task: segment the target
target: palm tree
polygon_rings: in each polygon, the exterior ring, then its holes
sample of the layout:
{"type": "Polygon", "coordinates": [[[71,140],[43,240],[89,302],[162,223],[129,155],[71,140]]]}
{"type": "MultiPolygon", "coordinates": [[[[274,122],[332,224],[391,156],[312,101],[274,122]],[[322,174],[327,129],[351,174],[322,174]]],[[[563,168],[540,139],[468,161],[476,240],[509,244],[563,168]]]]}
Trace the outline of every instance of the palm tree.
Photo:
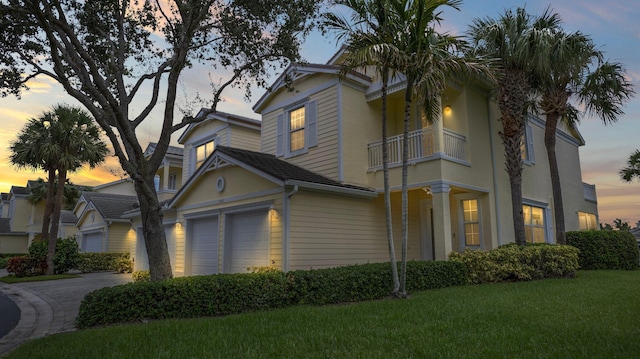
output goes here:
{"type": "Polygon", "coordinates": [[[346,38],[346,57],[343,62],[342,76],[354,69],[365,69],[369,66],[373,66],[381,79],[382,145],[385,211],[386,219],[386,230],[392,275],[393,287],[392,296],[398,296],[400,286],[396,261],[392,227],[392,215],[389,180],[387,130],[387,91],[389,78],[393,71],[392,60],[397,51],[393,43],[395,34],[392,27],[395,23],[388,0],[342,0],[335,3],[347,7],[351,12],[351,18],[347,19],[335,13],[323,13],[325,26],[338,32],[337,41],[341,41],[346,38]]]}
{"type": "Polygon", "coordinates": [[[472,75],[476,76],[489,75],[487,67],[474,61],[468,61],[463,57],[458,55],[465,44],[460,38],[438,33],[433,27],[442,20],[439,16],[438,9],[443,6],[448,6],[458,10],[463,1],[455,0],[402,0],[394,2],[396,13],[401,14],[401,31],[398,36],[400,54],[397,67],[406,76],[403,139],[402,168],[402,264],[400,278],[400,296],[406,296],[406,270],[408,235],[408,140],[412,103],[415,98],[422,106],[428,121],[432,122],[438,119],[440,111],[440,99],[447,86],[447,81],[453,75],[472,75]]]}
{"type": "Polygon", "coordinates": [[[623,114],[622,107],[633,93],[632,85],[626,80],[624,68],[620,64],[603,62],[603,53],[597,49],[590,37],[579,32],[567,33],[561,30],[548,32],[549,38],[546,42],[551,48],[551,56],[547,59],[550,63],[547,70],[536,74],[536,84],[541,94],[538,105],[546,117],[545,126],[545,145],[548,157],[552,185],[557,244],[566,244],[564,213],[561,185],[556,154],[556,133],[558,124],[561,120],[569,128],[575,127],[578,121],[578,110],[569,102],[574,94],[590,114],[600,117],[605,124],[616,122],[619,116],[623,114]]]}
{"type": "Polygon", "coordinates": [[[54,257],[59,222],[63,199],[67,173],[72,172],[87,164],[92,168],[104,160],[108,148],[100,139],[100,131],[89,114],[80,108],[63,105],[57,105],[37,119],[31,119],[25,128],[20,133],[17,140],[11,143],[11,162],[20,167],[30,167],[34,169],[46,169],[49,173],[49,180],[48,187],[53,187],[53,183],[57,183],[55,191],[47,191],[47,195],[55,192],[55,196],[51,195],[47,197],[48,207],[53,201],[53,209],[51,213],[47,259],[47,274],[54,274],[53,256],[54,257]],[[52,180],[51,171],[58,174],[52,180]]]}
{"type": "Polygon", "coordinates": [[[627,167],[623,168],[619,173],[622,179],[630,183],[634,177],[640,180],[640,150],[636,150],[633,154],[631,154],[627,163],[627,167]]]}
{"type": "Polygon", "coordinates": [[[493,68],[496,80],[494,85],[501,114],[500,121],[503,127],[499,133],[505,149],[505,163],[510,183],[515,240],[518,245],[526,244],[523,213],[522,190],[522,158],[521,145],[523,141],[527,113],[532,109],[533,90],[531,80],[531,73],[541,73],[548,71],[550,50],[544,43],[547,38],[542,35],[559,24],[559,18],[547,10],[539,17],[532,17],[521,7],[514,11],[508,10],[497,19],[487,18],[474,20],[468,31],[468,36],[474,46],[472,55],[495,60],[493,68]]]}

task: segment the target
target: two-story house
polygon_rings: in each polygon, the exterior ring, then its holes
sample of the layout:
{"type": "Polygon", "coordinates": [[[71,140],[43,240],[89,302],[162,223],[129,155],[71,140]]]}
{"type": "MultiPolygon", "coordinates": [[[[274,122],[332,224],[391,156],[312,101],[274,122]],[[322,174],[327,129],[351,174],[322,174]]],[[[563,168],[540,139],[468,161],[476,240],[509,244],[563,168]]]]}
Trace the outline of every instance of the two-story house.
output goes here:
{"type": "MultiPolygon", "coordinates": [[[[269,265],[286,270],[326,267],[388,260],[383,194],[380,81],[359,71],[339,77],[341,52],[325,64],[291,65],[253,107],[262,117],[262,122],[225,115],[213,115],[205,122],[189,127],[179,140],[183,146],[183,185],[166,205],[165,225],[174,272],[177,276],[229,272],[245,272],[248,267],[269,265]],[[286,85],[291,80],[293,91],[286,85]]],[[[450,252],[473,248],[491,249],[514,240],[508,176],[504,170],[504,150],[499,138],[499,110],[488,90],[480,84],[452,82],[441,98],[442,117],[429,124],[418,106],[414,108],[409,139],[409,259],[445,260],[450,252]]],[[[530,242],[553,242],[553,198],[543,140],[545,122],[532,116],[528,121],[524,149],[523,196],[527,238],[530,242]]],[[[557,134],[567,230],[594,228],[597,223],[597,206],[594,186],[582,183],[578,148],[585,143],[578,132],[561,129],[557,134]]],[[[394,237],[400,247],[400,170],[403,117],[403,78],[397,76],[389,86],[389,137],[394,237]]],[[[139,220],[133,212],[129,215],[138,227],[139,220]]],[[[143,258],[139,238],[136,253],[143,258]]]]}

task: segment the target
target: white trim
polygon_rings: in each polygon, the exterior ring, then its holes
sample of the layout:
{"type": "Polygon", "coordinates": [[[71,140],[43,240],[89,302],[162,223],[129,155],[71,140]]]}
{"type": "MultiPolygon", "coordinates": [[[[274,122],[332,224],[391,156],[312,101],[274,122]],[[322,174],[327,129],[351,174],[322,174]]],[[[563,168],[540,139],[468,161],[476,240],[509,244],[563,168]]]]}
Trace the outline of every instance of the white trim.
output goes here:
{"type": "Polygon", "coordinates": [[[305,99],[315,94],[327,89],[337,84],[339,80],[337,79],[333,79],[329,81],[310,89],[303,92],[299,93],[295,96],[279,102],[268,107],[262,110],[260,113],[269,113],[281,109],[285,109],[294,106],[299,102],[305,102],[305,99]]]}
{"type": "Polygon", "coordinates": [[[378,193],[372,190],[361,189],[357,189],[345,187],[315,183],[311,182],[307,182],[296,180],[287,180],[284,185],[298,186],[302,188],[314,190],[319,190],[325,192],[332,192],[347,195],[366,197],[373,198],[378,198],[378,193]]]}
{"type": "MultiPolygon", "coordinates": [[[[456,187],[464,189],[471,191],[482,193],[489,193],[490,191],[485,188],[474,186],[452,181],[444,180],[436,180],[430,181],[420,182],[409,184],[409,189],[415,189],[424,187],[429,186],[431,187],[436,186],[443,186],[456,187]]],[[[389,189],[393,191],[401,190],[403,188],[400,186],[394,186],[389,189]]],[[[376,189],[377,193],[382,193],[384,189],[376,189]]]]}
{"type": "Polygon", "coordinates": [[[270,189],[257,192],[254,192],[236,196],[223,198],[205,202],[201,202],[177,208],[178,211],[183,211],[195,209],[210,206],[218,205],[224,203],[232,202],[250,199],[272,195],[284,192],[284,190],[281,186],[276,188],[270,189]]]}
{"type": "Polygon", "coordinates": [[[343,155],[344,151],[343,138],[343,116],[342,85],[342,81],[337,84],[336,98],[337,96],[337,133],[338,149],[337,153],[338,175],[338,181],[343,182],[344,180],[344,166],[343,155]]]}

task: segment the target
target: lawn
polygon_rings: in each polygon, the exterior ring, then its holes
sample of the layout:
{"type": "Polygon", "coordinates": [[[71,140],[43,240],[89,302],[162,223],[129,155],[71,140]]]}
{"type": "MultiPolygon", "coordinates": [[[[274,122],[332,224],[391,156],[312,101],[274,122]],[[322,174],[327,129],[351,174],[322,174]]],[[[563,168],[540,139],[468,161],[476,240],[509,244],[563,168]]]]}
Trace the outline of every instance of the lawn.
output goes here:
{"type": "Polygon", "coordinates": [[[415,293],[407,300],[384,300],[354,304],[319,307],[306,306],[218,318],[158,321],[141,324],[116,326],[55,335],[30,342],[13,352],[8,358],[299,358],[612,358],[637,358],[640,352],[640,271],[579,271],[577,279],[569,279],[448,288],[415,293]]]}

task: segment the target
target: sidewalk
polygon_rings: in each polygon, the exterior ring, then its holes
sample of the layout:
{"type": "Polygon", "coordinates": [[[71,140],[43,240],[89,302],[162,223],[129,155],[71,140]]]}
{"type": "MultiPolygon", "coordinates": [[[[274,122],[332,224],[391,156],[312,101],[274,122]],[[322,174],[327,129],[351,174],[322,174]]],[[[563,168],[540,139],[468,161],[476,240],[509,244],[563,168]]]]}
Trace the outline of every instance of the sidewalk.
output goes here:
{"type": "MultiPolygon", "coordinates": [[[[93,273],[81,274],[81,278],[77,278],[47,281],[10,284],[0,283],[0,290],[18,305],[21,311],[20,320],[16,327],[4,337],[0,339],[0,356],[4,355],[16,347],[28,340],[53,334],[75,330],[75,320],[78,314],[81,301],[87,293],[100,288],[132,282],[131,274],[118,274],[110,272],[93,273]]],[[[7,275],[6,270],[0,270],[0,277],[7,275]]]]}

